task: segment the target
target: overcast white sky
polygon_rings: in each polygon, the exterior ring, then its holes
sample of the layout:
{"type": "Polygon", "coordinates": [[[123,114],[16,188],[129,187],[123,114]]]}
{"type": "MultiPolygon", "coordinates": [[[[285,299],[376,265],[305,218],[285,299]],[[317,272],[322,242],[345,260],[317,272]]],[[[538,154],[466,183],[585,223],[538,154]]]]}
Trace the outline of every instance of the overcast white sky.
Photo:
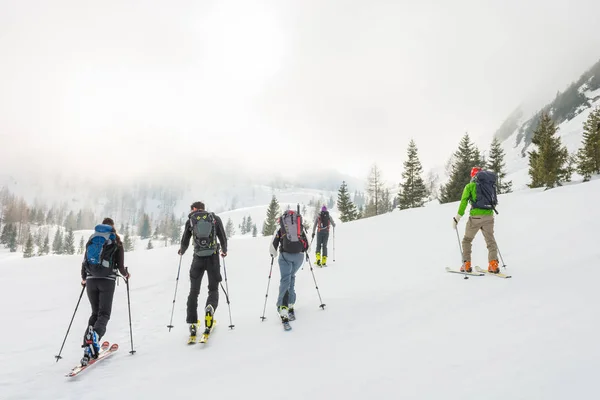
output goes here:
{"type": "Polygon", "coordinates": [[[466,130],[485,146],[502,121],[520,102],[534,98],[546,101],[600,58],[600,2],[591,0],[558,1],[546,0],[408,0],[310,0],[166,1],[0,0],[0,166],[6,173],[25,158],[31,171],[48,171],[54,167],[82,169],[116,163],[136,175],[150,169],[153,162],[172,169],[199,156],[246,165],[245,171],[274,168],[285,171],[295,168],[332,167],[357,176],[365,175],[372,162],[378,161],[388,179],[399,180],[408,140],[415,138],[425,168],[445,163],[466,130]],[[301,164],[291,160],[290,153],[301,153],[301,164]]]}

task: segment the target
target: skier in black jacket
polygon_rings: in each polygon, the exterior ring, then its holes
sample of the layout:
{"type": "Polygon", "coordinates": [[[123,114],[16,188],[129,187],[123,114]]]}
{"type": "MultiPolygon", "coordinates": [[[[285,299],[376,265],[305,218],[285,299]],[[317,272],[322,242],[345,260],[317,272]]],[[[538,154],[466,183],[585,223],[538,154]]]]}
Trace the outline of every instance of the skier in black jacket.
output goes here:
{"type": "Polygon", "coordinates": [[[191,211],[186,222],[178,254],[183,255],[189,246],[190,239],[194,236],[194,255],[190,270],[190,290],[187,302],[187,314],[186,321],[190,326],[190,340],[195,340],[199,323],[197,310],[198,306],[198,298],[202,279],[205,271],[208,276],[208,294],[205,309],[205,333],[211,333],[213,317],[218,305],[219,295],[219,283],[223,280],[220,271],[219,249],[223,258],[227,256],[227,239],[221,218],[213,213],[206,211],[204,203],[199,201],[191,204],[191,211]]]}
{"type": "Polygon", "coordinates": [[[108,322],[110,318],[118,270],[125,279],[131,278],[124,264],[124,251],[122,242],[114,227],[114,221],[110,218],[105,218],[100,225],[96,226],[95,232],[90,238],[102,236],[108,239],[102,259],[107,261],[106,273],[99,274],[96,270],[90,268],[87,261],[88,255],[87,245],[81,270],[81,284],[85,286],[92,310],[84,336],[83,345],[85,349],[81,364],[85,366],[91,358],[97,358],[100,347],[100,339],[104,336],[108,322]]]}

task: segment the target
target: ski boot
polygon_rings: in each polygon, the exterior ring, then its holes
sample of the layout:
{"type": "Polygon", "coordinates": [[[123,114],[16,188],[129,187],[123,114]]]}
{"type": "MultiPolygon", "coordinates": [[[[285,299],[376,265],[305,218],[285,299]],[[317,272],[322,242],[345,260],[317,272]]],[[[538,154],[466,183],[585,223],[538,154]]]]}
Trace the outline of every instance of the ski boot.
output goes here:
{"type": "Polygon", "coordinates": [[[205,311],[205,334],[209,334],[212,329],[214,320],[213,316],[214,314],[214,310],[213,306],[209,304],[209,305],[206,306],[205,311]]]}
{"type": "Polygon", "coordinates": [[[289,321],[293,321],[296,319],[294,309],[294,305],[292,304],[291,303],[288,307],[288,319],[289,321]]]}
{"type": "Polygon", "coordinates": [[[321,254],[317,252],[315,256],[316,262],[314,263],[318,266],[321,266],[321,254]]]}
{"type": "Polygon", "coordinates": [[[90,360],[98,358],[100,350],[99,339],[97,333],[94,331],[92,326],[89,326],[85,338],[83,348],[84,346],[84,355],[81,360],[82,366],[86,366],[90,360]]]}
{"type": "Polygon", "coordinates": [[[289,322],[289,308],[286,306],[282,306],[279,306],[279,314],[281,319],[283,323],[285,323],[289,322]]]}
{"type": "Polygon", "coordinates": [[[322,261],[321,266],[323,267],[327,267],[327,256],[322,256],[322,261]]]}
{"type": "Polygon", "coordinates": [[[471,262],[469,261],[464,261],[463,264],[460,269],[461,272],[468,272],[468,273],[472,272],[471,262]]]}
{"type": "Polygon", "coordinates": [[[498,274],[499,272],[499,265],[498,260],[491,260],[490,262],[489,260],[488,272],[491,273],[498,274]]]}
{"type": "Polygon", "coordinates": [[[197,331],[198,323],[192,323],[189,328],[190,334],[189,341],[188,339],[188,344],[194,344],[196,343],[197,331]]]}

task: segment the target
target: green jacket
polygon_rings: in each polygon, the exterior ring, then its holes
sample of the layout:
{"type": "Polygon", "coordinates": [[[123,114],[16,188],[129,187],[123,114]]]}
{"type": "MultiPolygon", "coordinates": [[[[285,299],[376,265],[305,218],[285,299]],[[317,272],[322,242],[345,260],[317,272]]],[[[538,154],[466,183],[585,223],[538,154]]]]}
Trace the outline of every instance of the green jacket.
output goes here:
{"type": "MultiPolygon", "coordinates": [[[[464,188],[458,212],[460,216],[464,215],[469,200],[476,201],[476,186],[475,182],[470,182],[464,188]]],[[[472,216],[493,215],[493,210],[482,209],[476,208],[471,207],[470,214],[472,216]]]]}

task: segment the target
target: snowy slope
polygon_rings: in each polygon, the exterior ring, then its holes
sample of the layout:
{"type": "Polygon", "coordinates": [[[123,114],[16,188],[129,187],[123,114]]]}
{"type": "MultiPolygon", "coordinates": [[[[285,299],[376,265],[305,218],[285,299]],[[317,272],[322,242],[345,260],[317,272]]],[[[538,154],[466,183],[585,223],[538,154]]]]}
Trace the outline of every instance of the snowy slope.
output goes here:
{"type": "MultiPolygon", "coordinates": [[[[507,175],[506,179],[513,181],[513,189],[516,190],[526,188],[530,180],[528,173],[529,168],[528,163],[528,155],[523,156],[524,150],[529,151],[524,140],[520,140],[519,135],[519,129],[516,129],[512,135],[501,143],[506,155],[505,159],[507,175]]],[[[570,153],[575,153],[581,146],[583,134],[583,126],[589,115],[596,107],[600,106],[600,89],[592,91],[585,90],[585,86],[579,89],[589,100],[591,106],[580,111],[580,113],[570,120],[567,120],[558,125],[558,129],[557,133],[561,138],[563,146],[564,144],[570,153]]],[[[582,178],[578,175],[574,173],[573,178],[575,180],[582,178]]]]}
{"type": "MultiPolygon", "coordinates": [[[[600,203],[600,180],[548,190],[526,190],[501,196],[495,233],[512,279],[505,280],[486,276],[465,280],[459,275],[446,273],[443,267],[459,265],[458,245],[450,222],[457,209],[457,203],[396,212],[339,226],[336,233],[335,259],[329,268],[313,270],[326,310],[321,309],[310,268],[300,270],[297,279],[297,318],[291,332],[284,332],[277,320],[275,301],[279,272],[274,267],[267,304],[267,321],[261,322],[269,273],[268,238],[232,239],[226,261],[234,329],[228,330],[229,319],[224,295],[216,316],[219,322],[208,346],[187,347],[185,316],[190,252],[183,257],[172,332],[168,331],[179,258],[174,247],[128,253],[125,260],[132,273],[131,286],[134,344],[138,354],[130,356],[126,290],[122,282],[116,291],[113,313],[105,339],[122,344],[120,352],[73,381],[62,376],[81,356],[79,344],[90,308],[84,296],[60,362],[54,362],[81,289],[79,285],[80,256],[0,260],[1,343],[0,354],[0,399],[163,399],[167,398],[272,399],[546,399],[593,399],[599,395],[595,379],[600,368],[597,313],[600,252],[595,231],[600,221],[600,209],[593,207],[582,213],[564,213],[583,198],[590,204],[600,203]]],[[[474,260],[482,266],[487,260],[482,237],[475,240],[474,260]]],[[[204,283],[199,304],[205,301],[206,287],[204,283]]]]}

